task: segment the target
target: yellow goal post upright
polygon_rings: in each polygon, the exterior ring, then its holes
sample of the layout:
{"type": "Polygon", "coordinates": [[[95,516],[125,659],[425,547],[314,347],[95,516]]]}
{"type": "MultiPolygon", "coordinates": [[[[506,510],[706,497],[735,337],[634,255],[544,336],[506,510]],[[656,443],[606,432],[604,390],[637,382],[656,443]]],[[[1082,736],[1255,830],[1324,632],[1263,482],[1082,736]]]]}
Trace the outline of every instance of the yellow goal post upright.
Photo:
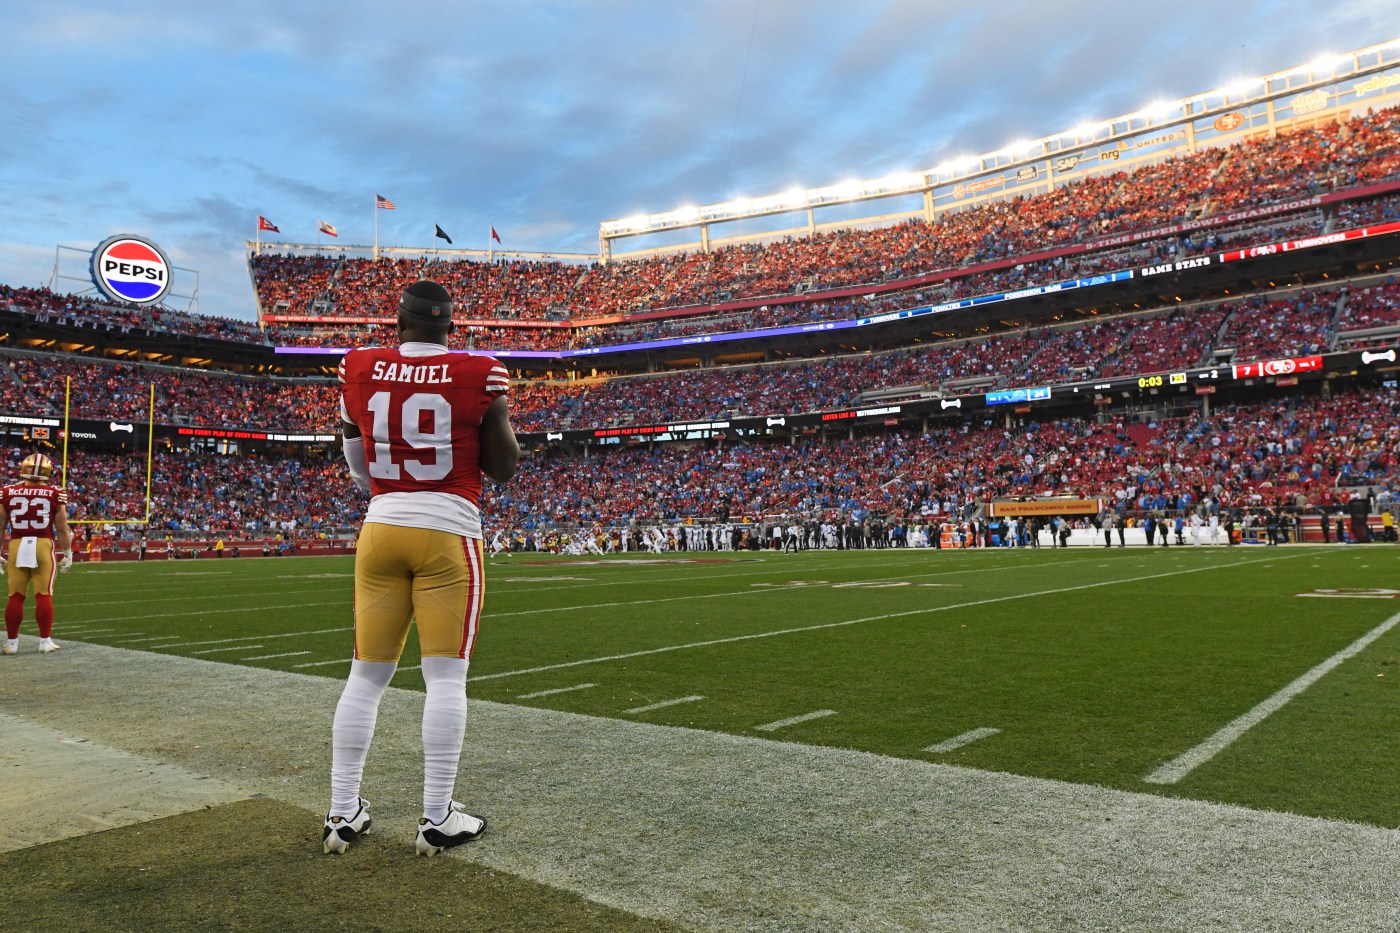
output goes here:
{"type": "MultiPolygon", "coordinates": [[[[152,382],[149,387],[148,436],[146,463],[145,509],[144,517],[139,519],[120,519],[116,518],[69,520],[69,525],[142,525],[149,524],[151,509],[155,396],[155,386],[152,382]]],[[[72,376],[67,376],[65,380],[65,398],[63,426],[62,477],[61,486],[66,489],[69,439],[69,426],[72,376]]]]}

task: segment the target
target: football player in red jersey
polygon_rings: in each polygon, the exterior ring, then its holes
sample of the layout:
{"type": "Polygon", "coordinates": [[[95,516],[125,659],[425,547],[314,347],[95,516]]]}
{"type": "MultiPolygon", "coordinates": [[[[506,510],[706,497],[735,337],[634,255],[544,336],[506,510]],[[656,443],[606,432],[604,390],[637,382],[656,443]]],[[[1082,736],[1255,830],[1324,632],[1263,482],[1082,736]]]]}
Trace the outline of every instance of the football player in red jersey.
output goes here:
{"type": "Polygon", "coordinates": [[[20,481],[0,488],[0,527],[9,527],[10,536],[7,550],[0,560],[6,571],[9,595],[5,610],[6,641],[1,653],[9,656],[17,653],[27,591],[32,581],[36,600],[36,619],[40,635],[40,652],[49,653],[61,647],[51,639],[54,614],[52,597],[56,571],[67,571],[72,564],[71,537],[66,514],[67,492],[51,483],[54,468],[52,460],[44,454],[33,453],[21,461],[20,481]]]}
{"type": "Polygon", "coordinates": [[[512,478],[520,454],[507,411],[508,373],[493,357],[449,352],[445,343],[452,328],[450,296],[440,284],[422,280],[406,288],[399,302],[398,348],[360,348],[347,353],[340,364],[343,445],[351,476],[371,497],[357,545],[355,569],[354,657],[333,721],[331,800],[323,831],[323,851],[338,854],[371,826],[368,804],[358,793],[381,698],[395,671],[411,622],[417,624],[426,692],[422,726],[424,753],[423,817],[418,821],[417,853],[429,856],[478,837],[486,824],[452,799],[465,728],[465,679],[483,603],[483,548],[479,502],[483,472],[501,483],[512,478]]]}

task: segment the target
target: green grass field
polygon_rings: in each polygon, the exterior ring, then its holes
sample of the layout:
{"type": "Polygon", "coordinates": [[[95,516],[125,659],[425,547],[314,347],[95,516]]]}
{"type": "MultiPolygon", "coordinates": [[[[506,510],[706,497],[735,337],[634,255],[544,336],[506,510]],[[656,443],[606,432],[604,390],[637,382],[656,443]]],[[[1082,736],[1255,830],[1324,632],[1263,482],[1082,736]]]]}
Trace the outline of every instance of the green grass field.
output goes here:
{"type": "MultiPolygon", "coordinates": [[[[592,559],[518,555],[489,564],[487,605],[469,678],[470,697],[955,764],[968,767],[1393,826],[1400,823],[1394,776],[1400,768],[1400,631],[1400,598],[1304,597],[1314,591],[1394,587],[1400,579],[1400,547],[1095,549],[947,553],[916,551],[703,554],[592,559]],[[1273,698],[1273,705],[1170,784],[1144,780],[1160,766],[1207,743],[1219,730],[1273,698]],[[1329,658],[1336,666],[1299,687],[1298,680],[1329,658]]],[[[341,679],[349,665],[353,565],[350,557],[84,564],[60,580],[56,637],[77,652],[84,642],[341,679]]],[[[394,685],[421,688],[412,637],[394,685]]]]}

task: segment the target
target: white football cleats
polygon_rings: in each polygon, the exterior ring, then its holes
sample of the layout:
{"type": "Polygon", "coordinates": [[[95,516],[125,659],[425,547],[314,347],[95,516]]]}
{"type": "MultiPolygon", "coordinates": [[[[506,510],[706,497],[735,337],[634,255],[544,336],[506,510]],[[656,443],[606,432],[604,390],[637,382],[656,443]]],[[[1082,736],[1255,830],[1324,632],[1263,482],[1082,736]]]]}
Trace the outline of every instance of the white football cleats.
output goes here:
{"type": "Polygon", "coordinates": [[[53,461],[46,455],[39,453],[27,455],[21,462],[20,469],[20,477],[27,480],[38,481],[47,481],[52,477],[54,470],[53,461]]]}

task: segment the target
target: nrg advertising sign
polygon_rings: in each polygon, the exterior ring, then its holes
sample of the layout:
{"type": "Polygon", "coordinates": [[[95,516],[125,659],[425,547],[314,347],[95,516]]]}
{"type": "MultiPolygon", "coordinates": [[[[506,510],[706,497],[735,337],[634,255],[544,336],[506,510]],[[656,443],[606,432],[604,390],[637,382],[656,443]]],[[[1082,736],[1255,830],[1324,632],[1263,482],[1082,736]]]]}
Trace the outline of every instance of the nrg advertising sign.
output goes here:
{"type": "Polygon", "coordinates": [[[172,281],[173,266],[163,250],[152,241],[136,235],[117,235],[104,240],[92,253],[91,264],[92,280],[102,294],[114,301],[138,304],[152,304],[160,301],[169,291],[172,281]]]}

